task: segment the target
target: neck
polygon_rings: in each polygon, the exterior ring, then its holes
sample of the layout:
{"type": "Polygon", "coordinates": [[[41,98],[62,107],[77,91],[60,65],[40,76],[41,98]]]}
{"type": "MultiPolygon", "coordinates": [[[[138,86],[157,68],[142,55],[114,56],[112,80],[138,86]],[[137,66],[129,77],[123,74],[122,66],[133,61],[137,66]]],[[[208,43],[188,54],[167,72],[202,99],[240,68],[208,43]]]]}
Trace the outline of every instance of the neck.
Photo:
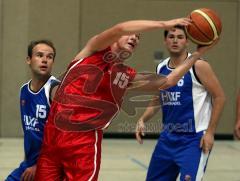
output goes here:
{"type": "Polygon", "coordinates": [[[51,75],[39,78],[34,76],[33,75],[30,85],[30,89],[35,92],[39,91],[49,78],[50,76],[51,75]]]}
{"type": "Polygon", "coordinates": [[[111,45],[111,51],[114,53],[118,54],[121,50],[116,42],[115,43],[111,45]]]}
{"type": "Polygon", "coordinates": [[[170,66],[174,68],[178,67],[178,66],[184,62],[188,55],[188,53],[186,52],[179,54],[174,53],[170,53],[170,66]]]}
{"type": "MultiPolygon", "coordinates": [[[[111,45],[111,52],[117,55],[117,58],[120,54],[120,53],[124,51],[124,49],[119,48],[118,44],[116,43],[115,43],[111,45]]],[[[115,62],[124,62],[125,59],[123,59],[119,60],[118,57],[116,60],[115,58],[115,62]]],[[[123,58],[123,56],[120,57],[123,58]]]]}

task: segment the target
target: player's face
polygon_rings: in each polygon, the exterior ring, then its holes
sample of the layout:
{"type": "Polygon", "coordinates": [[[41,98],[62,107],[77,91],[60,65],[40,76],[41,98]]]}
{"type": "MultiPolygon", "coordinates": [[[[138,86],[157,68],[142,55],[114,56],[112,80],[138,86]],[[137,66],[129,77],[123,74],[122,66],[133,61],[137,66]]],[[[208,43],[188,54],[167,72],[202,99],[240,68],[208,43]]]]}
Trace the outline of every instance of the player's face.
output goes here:
{"type": "Polygon", "coordinates": [[[41,78],[42,77],[49,76],[51,73],[52,67],[54,60],[54,50],[49,46],[45,44],[39,44],[35,46],[32,51],[32,57],[27,57],[27,62],[29,65],[33,74],[33,75],[37,76],[41,78]]]}
{"type": "Polygon", "coordinates": [[[122,50],[127,51],[130,53],[132,53],[136,48],[139,43],[140,37],[140,35],[138,34],[135,34],[131,35],[123,36],[119,39],[118,43],[118,47],[122,50]]]}
{"type": "Polygon", "coordinates": [[[185,52],[188,45],[188,41],[185,34],[183,30],[181,29],[176,28],[174,32],[174,30],[169,31],[167,37],[165,39],[165,44],[167,48],[170,53],[176,53],[180,54],[185,52]]]}

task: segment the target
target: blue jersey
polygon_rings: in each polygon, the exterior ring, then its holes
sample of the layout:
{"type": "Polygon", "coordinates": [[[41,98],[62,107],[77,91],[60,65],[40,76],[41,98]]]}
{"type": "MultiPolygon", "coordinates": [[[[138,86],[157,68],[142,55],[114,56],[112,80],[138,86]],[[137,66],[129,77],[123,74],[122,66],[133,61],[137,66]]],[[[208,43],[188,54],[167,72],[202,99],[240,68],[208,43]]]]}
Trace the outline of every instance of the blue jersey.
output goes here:
{"type": "MultiPolygon", "coordinates": [[[[210,119],[212,107],[211,100],[211,96],[200,82],[197,77],[193,66],[178,82],[177,85],[165,90],[160,91],[160,100],[162,108],[164,129],[171,132],[177,132],[194,133],[206,130],[208,126],[210,119]]],[[[157,70],[157,74],[167,75],[175,69],[169,67],[169,57],[162,62],[158,65],[157,70]]]]}
{"type": "Polygon", "coordinates": [[[48,114],[50,107],[50,93],[51,85],[56,84],[58,81],[55,77],[51,76],[45,84],[38,92],[34,92],[30,90],[30,81],[22,86],[20,92],[20,105],[22,125],[24,133],[24,142],[25,160],[27,164],[28,165],[32,165],[36,163],[38,157],[42,142],[43,136],[44,126],[46,122],[48,114]]]}

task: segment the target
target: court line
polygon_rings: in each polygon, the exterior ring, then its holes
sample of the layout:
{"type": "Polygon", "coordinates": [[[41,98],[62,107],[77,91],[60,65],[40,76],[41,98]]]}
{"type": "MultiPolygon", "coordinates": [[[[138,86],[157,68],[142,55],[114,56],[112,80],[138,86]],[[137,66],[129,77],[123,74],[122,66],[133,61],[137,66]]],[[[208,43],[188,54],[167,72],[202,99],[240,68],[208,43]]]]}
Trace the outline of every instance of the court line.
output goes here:
{"type": "Polygon", "coordinates": [[[233,145],[229,143],[228,144],[227,142],[226,147],[231,149],[235,151],[238,151],[239,153],[240,149],[239,148],[234,145],[233,145]]]}
{"type": "Polygon", "coordinates": [[[143,163],[139,160],[133,157],[129,156],[128,156],[131,161],[139,166],[145,170],[149,169],[148,168],[148,166],[143,163]]]}

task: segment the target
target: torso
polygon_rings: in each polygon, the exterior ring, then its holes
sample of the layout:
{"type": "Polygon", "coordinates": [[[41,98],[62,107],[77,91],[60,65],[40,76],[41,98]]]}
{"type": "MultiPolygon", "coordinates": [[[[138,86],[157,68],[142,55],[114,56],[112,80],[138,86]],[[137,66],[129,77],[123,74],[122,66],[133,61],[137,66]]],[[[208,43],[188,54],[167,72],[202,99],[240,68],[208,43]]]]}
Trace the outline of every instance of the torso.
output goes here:
{"type": "MultiPolygon", "coordinates": [[[[165,90],[160,91],[160,101],[162,106],[163,118],[164,130],[172,132],[180,132],[193,133],[205,130],[209,123],[211,112],[212,107],[211,102],[211,98],[209,94],[204,87],[199,81],[193,68],[192,68],[178,81],[177,85],[165,90]]],[[[168,58],[158,65],[157,72],[159,74],[167,75],[173,71],[173,69],[169,67],[169,58],[168,58]]]]}
{"type": "Polygon", "coordinates": [[[103,60],[105,55],[110,49],[106,49],[82,60],[74,61],[70,66],[56,94],[51,113],[50,124],[54,125],[59,129],[63,131],[88,131],[98,129],[102,129],[108,126],[112,119],[118,112],[121,105],[123,96],[129,83],[135,77],[135,70],[132,69],[120,63],[107,62],[103,60]]]}
{"type": "Polygon", "coordinates": [[[20,92],[20,103],[21,115],[22,125],[24,132],[24,142],[25,156],[27,161],[30,162],[35,162],[39,153],[42,141],[44,126],[46,122],[50,106],[49,94],[51,86],[52,83],[57,81],[55,77],[51,76],[48,80],[38,92],[35,92],[31,91],[30,86],[30,81],[22,86],[20,92]]]}

